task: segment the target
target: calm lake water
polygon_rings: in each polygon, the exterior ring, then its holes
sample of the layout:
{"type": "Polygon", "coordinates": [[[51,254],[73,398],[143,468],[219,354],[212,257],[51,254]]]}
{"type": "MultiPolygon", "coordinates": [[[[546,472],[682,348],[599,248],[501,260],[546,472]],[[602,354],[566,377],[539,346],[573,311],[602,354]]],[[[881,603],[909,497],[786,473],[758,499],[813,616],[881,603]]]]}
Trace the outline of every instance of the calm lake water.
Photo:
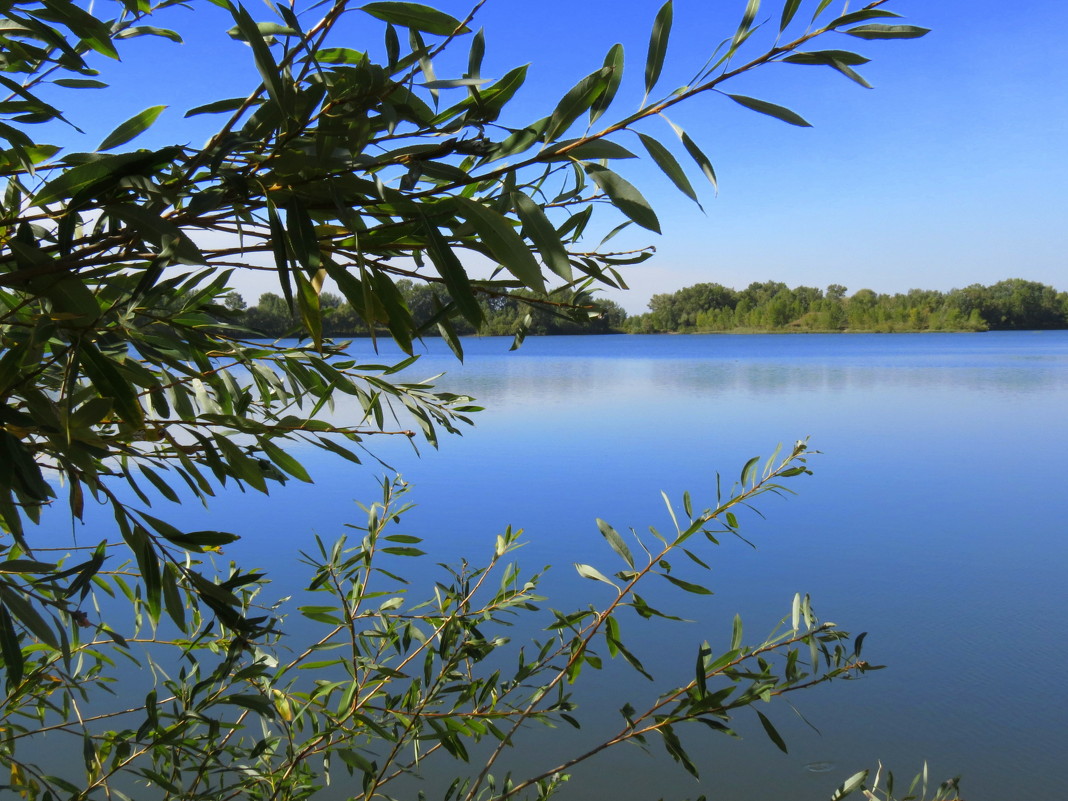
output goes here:
{"type": "MultiPolygon", "coordinates": [[[[567,796],[633,800],[706,795],[724,801],[827,799],[839,780],[880,760],[909,779],[928,760],[933,780],[963,773],[964,798],[983,801],[1056,795],[1068,746],[1068,692],[1060,674],[1068,660],[1065,576],[1068,572],[1068,497],[1063,470],[1068,450],[1068,332],[961,335],[647,336],[531,338],[513,354],[506,339],[467,340],[463,366],[434,341],[411,375],[421,377],[448,370],[438,385],[473,395],[486,407],[472,430],[416,457],[398,441],[373,446],[412,483],[417,508],[404,527],[427,538],[436,559],[480,558],[506,524],[525,528],[530,543],[519,556],[528,571],[555,564],[546,587],[561,608],[603,598],[598,585],[573,576],[572,561],[618,569],[593,522],[600,516],[619,528],[671,527],[659,491],[677,499],[688,489],[699,507],[713,503],[716,470],[732,482],[747,459],[806,436],[821,454],[811,460],[815,475],[790,482],[798,497],[763,501],[765,520],[746,518],[742,531],[758,548],[734,540],[706,553],[714,597],[667,594],[664,606],[697,622],[656,628],[640,649],[665,685],[691,676],[695,649],[703,639],[725,649],[734,612],[743,614],[752,643],[788,613],[794,592],[811,592],[817,613],[853,632],[868,631],[864,657],[889,669],[791,698],[818,734],[782,703],[765,707],[791,747],[782,755],[744,714],[740,740],[699,734],[688,739],[703,776],[700,786],[658,753],[648,759],[632,747],[608,754],[577,776],[567,796]]],[[[381,468],[320,459],[312,448],[301,455],[317,480],[313,487],[289,485],[266,501],[257,494],[230,496],[213,508],[210,525],[243,533],[242,555],[284,578],[292,573],[293,551],[314,531],[330,539],[361,515],[352,500],[372,500],[381,468]]],[[[582,733],[558,732],[527,750],[536,769],[614,724],[623,700],[651,698],[650,686],[614,671],[587,681],[589,725],[582,733]]],[[[373,361],[370,342],[356,342],[353,353],[373,361]]],[[[623,629],[640,640],[640,625],[623,629]]]]}

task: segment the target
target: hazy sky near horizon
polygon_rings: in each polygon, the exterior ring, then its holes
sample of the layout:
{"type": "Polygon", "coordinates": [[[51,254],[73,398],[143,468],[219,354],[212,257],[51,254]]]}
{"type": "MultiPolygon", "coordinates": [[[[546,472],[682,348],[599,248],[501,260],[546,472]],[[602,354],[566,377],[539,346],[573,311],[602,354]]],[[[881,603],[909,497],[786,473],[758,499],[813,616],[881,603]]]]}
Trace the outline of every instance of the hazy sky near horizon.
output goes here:
{"type": "MultiPolygon", "coordinates": [[[[867,91],[827,68],[777,64],[740,78],[731,90],[791,107],[815,126],[804,130],[742,108],[723,96],[701,96],[670,115],[710,155],[719,176],[718,196],[694,168],[690,176],[702,197],[704,213],[674,189],[649,163],[616,162],[614,167],[643,190],[661,217],[663,236],[632,230],[612,241],[613,248],[655,244],[657,256],[625,273],[632,292],[608,295],[633,312],[642,311],[650,295],[709,280],[740,288],[755,280],[895,292],[917,287],[943,290],[1017,276],[1068,289],[1068,230],[1065,195],[1068,184],[1068,62],[1061,37],[1068,26],[1068,4],[1055,0],[1013,4],[991,0],[894,0],[887,7],[904,15],[903,22],[933,29],[923,39],[873,43],[837,34],[819,48],[852,49],[873,59],[859,70],[876,88],[867,91]]],[[[147,37],[123,43],[123,64],[108,69],[113,89],[48,96],[59,108],[70,109],[87,136],[63,135],[69,149],[90,150],[119,121],[156,102],[171,104],[154,129],[130,146],[204,141],[218,117],[181,118],[186,109],[214,99],[245,94],[257,80],[245,45],[226,36],[226,13],[204,2],[194,2],[195,11],[173,9],[164,21],[184,34],[185,46],[147,37]]],[[[483,77],[497,77],[515,65],[531,63],[528,80],[514,107],[528,122],[548,113],[576,80],[599,67],[609,46],[620,41],[626,50],[626,78],[612,112],[626,113],[639,103],[650,27],[660,2],[641,0],[489,0],[475,22],[487,31],[483,77]]],[[[658,93],[686,83],[719,41],[735,31],[745,0],[675,0],[674,28],[658,93]]],[[[380,47],[381,25],[357,13],[344,45],[374,51],[380,47]]],[[[249,301],[274,287],[261,279],[236,282],[249,301]]],[[[667,124],[645,126],[686,160],[667,124]]],[[[782,2],[764,2],[759,17],[776,29],[782,2]]],[[[472,3],[440,0],[438,7],[462,17],[472,3]]],[[[258,20],[270,18],[261,5],[248,3],[258,20]]],[[[606,213],[600,231],[607,231],[618,221],[606,213]]]]}

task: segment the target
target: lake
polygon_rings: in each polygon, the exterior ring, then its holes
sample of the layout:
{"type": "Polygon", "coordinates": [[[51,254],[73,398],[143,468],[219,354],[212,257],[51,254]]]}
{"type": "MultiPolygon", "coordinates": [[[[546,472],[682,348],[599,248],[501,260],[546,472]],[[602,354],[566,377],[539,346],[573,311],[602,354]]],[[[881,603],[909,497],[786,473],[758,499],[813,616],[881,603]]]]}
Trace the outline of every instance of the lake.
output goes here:
{"type": "MultiPolygon", "coordinates": [[[[436,340],[409,374],[420,377],[447,371],[439,386],[473,395],[486,407],[473,429],[417,456],[397,440],[371,446],[411,482],[417,508],[404,527],[427,538],[435,559],[480,558],[506,523],[525,528],[530,543],[519,555],[526,570],[556,564],[546,585],[559,607],[604,597],[597,584],[575,578],[572,561],[619,569],[593,524],[601,516],[620,529],[670,526],[659,491],[677,499],[688,489],[699,507],[713,504],[716,470],[730,483],[748,458],[810,436],[814,475],[789,482],[799,494],[788,500],[767,497],[742,526],[756,550],[735,539],[709,551],[711,598],[669,593],[663,605],[697,622],[658,628],[645,643],[649,663],[667,683],[691,675],[695,648],[705,638],[725,649],[734,612],[741,612],[753,642],[789,612],[794,592],[811,592],[816,612],[852,632],[868,631],[864,657],[889,669],[791,698],[818,733],[782,703],[765,707],[791,748],[783,755],[744,714],[740,740],[702,735],[688,739],[704,780],[698,786],[659,752],[648,759],[632,748],[618,750],[579,772],[566,796],[631,799],[707,796],[725,801],[826,799],[841,779],[880,760],[908,779],[928,760],[933,780],[963,773],[963,796],[974,801],[1048,796],[1068,754],[1068,693],[1058,677],[1067,662],[1068,497],[1063,471],[1068,449],[1068,332],[968,334],[533,337],[512,354],[507,339],[465,339],[466,362],[459,365],[436,340]]],[[[265,502],[259,494],[229,495],[212,509],[211,525],[244,534],[238,558],[261,564],[286,581],[296,543],[316,532],[329,539],[360,515],[352,500],[372,500],[382,467],[322,459],[310,448],[300,452],[317,481],[311,488],[292,482],[265,502]]],[[[613,719],[628,693],[648,698],[649,687],[615,671],[587,682],[591,732],[599,731],[598,714],[613,719]]],[[[581,741],[582,733],[556,732],[527,751],[537,768],[581,741]]],[[[356,341],[353,354],[374,361],[369,341],[356,341]]]]}

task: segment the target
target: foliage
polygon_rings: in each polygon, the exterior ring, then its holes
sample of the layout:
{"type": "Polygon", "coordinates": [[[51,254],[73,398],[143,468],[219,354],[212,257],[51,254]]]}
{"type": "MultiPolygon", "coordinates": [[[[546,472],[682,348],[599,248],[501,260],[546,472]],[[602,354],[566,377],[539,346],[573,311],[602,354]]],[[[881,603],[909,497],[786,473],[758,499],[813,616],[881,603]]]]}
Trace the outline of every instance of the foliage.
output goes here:
{"type": "Polygon", "coordinates": [[[895,795],[895,778],[893,773],[888,771],[883,780],[883,766],[880,764],[869,787],[867,781],[870,771],[866,770],[859,772],[845,781],[831,797],[831,801],[836,801],[858,791],[869,801],[929,801],[955,801],[958,797],[959,777],[942,782],[934,791],[933,795],[928,796],[928,768],[926,762],[921,772],[913,778],[903,796],[895,795]]]}
{"type": "Polygon", "coordinates": [[[772,331],[865,331],[888,332],[925,331],[964,331],[1068,328],[1068,293],[1031,281],[1012,279],[986,287],[978,284],[946,293],[916,289],[890,296],[863,289],[848,297],[844,286],[833,284],[825,290],[802,286],[791,288],[780,282],[755,282],[740,291],[712,283],[699,284],[670,293],[654,295],[649,304],[650,312],[625,320],[625,330],[636,333],[701,331],[765,330],[772,331]]]}
{"type": "MultiPolygon", "coordinates": [[[[602,298],[581,298],[582,308],[588,308],[591,316],[582,320],[575,320],[570,305],[562,309],[552,304],[539,302],[532,306],[526,304],[539,299],[528,290],[514,290],[505,295],[478,298],[484,322],[477,331],[465,320],[455,320],[453,325],[457,334],[466,335],[504,336],[513,334],[521,326],[528,335],[618,333],[627,315],[624,309],[613,301],[602,298]]],[[[265,337],[283,337],[306,333],[300,320],[290,313],[282,297],[274,293],[263,293],[255,305],[238,318],[243,325],[265,337]]],[[[325,291],[320,297],[324,335],[332,337],[368,336],[369,332],[346,301],[325,291]]],[[[427,324],[435,313],[435,291],[429,286],[401,278],[395,284],[416,325],[427,324]]],[[[380,329],[377,333],[388,336],[388,331],[380,329]]],[[[431,331],[430,335],[440,335],[439,331],[431,331]]]]}
{"type": "MultiPolygon", "coordinates": [[[[473,762],[452,785],[444,798],[546,798],[554,792],[574,766],[615,744],[659,742],[690,774],[698,771],[681,737],[683,726],[696,723],[710,732],[732,734],[732,719],[742,710],[838,678],[850,678],[874,668],[860,658],[861,641],[815,618],[808,597],[795,596],[791,612],[765,642],[747,647],[738,616],[715,647],[707,642],[697,647],[692,679],[662,690],[646,710],[624,704],[618,730],[601,742],[591,736],[578,756],[519,775],[495,772],[506,750],[520,746],[529,723],[581,725],[573,693],[581,675],[616,657],[650,680],[633,633],[641,623],[680,619],[647,601],[664,591],[651,583],[698,595],[711,593],[685,565],[707,568],[707,550],[725,536],[739,536],[736,513],[764,494],[787,492],[781,481],[808,473],[803,442],[786,457],[748,464],[731,492],[716,499],[716,507],[695,512],[687,495],[679,512],[669,506],[675,529],[623,535],[602,520],[597,524],[618,565],[616,572],[576,563],[579,576],[609,586],[606,603],[570,611],[549,610],[545,630],[517,648],[509,631],[525,632],[541,601],[537,575],[524,576],[509,558],[520,544],[521,532],[508,529],[498,536],[492,554],[483,566],[452,565],[427,598],[412,597],[397,560],[422,556],[419,539],[398,526],[408,507],[403,484],[385,481],[381,501],[367,508],[367,521],[353,540],[320,541],[303,556],[311,571],[311,598],[299,608],[301,645],[274,637],[254,644],[213,628],[210,618],[195,615],[179,630],[142,620],[127,637],[90,632],[71,641],[67,655],[51,649],[36,651],[10,686],[8,703],[22,713],[7,724],[5,760],[12,770],[10,788],[30,798],[59,797],[75,786],[81,798],[125,787],[123,773],[150,784],[164,799],[305,798],[341,776],[356,777],[361,798],[389,798],[412,776],[435,775],[439,762],[473,762]],[[154,667],[161,679],[140,703],[123,702],[121,711],[63,717],[63,723],[48,723],[64,709],[75,710],[130,669],[113,666],[130,660],[154,667]],[[70,738],[83,755],[85,773],[49,772],[19,757],[43,734],[70,738]]],[[[220,585],[250,611],[263,580],[238,581],[236,573],[220,585]]],[[[120,572],[103,571],[100,587],[127,591],[120,572]]],[[[754,714],[778,748],[787,748],[766,714],[754,714]]]]}
{"type": "MultiPolygon", "coordinates": [[[[467,423],[472,402],[397,375],[413,364],[360,365],[324,334],[333,289],[372,336],[384,329],[409,354],[414,339],[436,329],[461,357],[457,321],[482,331],[489,319],[480,298],[589,317],[593,285],[623,286],[618,268],[646,260],[652,251],[610,252],[583,240],[596,207],[609,206],[625,224],[660,230],[652,205],[615,167],[640,146],[686,196],[698,196],[671,149],[639,127],[697,96],[717,96],[794,125],[808,125],[796,112],[725,89],[738,76],[773,62],[827,66],[864,85],[855,68],[867,59],[843,50],[805,50],[811,42],[839,32],[862,40],[916,37],[925,29],[895,23],[885,0],[837,16],[820,0],[809,22],[797,0],[787,0],[776,23],[761,23],[751,0],[738,27],[686,86],[656,96],[673,20],[670,0],[655,17],[639,110],[611,117],[624,66],[621,46],[539,119],[513,119],[526,66],[489,80],[480,76],[486,37],[470,27],[481,2],[463,19],[414,3],[271,5],[267,22],[228,0],[213,0],[233,18],[232,36],[246,43],[261,80],[248,94],[188,109],[187,116],[224,115],[204,147],[129,148],[163,113],[158,104],[117,125],[93,152],[68,152],[29,133],[74,124],[60,108],[63,91],[94,92],[128,37],[181,41],[179,33],[153,25],[152,15],[177,3],[127,0],[84,7],[69,0],[14,0],[2,9],[0,131],[4,189],[0,203],[0,525],[0,646],[5,682],[0,758],[11,770],[7,788],[28,798],[126,797],[132,776],[165,797],[301,798],[314,791],[325,758],[362,779],[365,797],[414,768],[412,753],[466,756],[464,743],[503,733],[495,755],[525,721],[569,714],[566,685],[597,660],[591,641],[635,664],[618,631],[619,609],[657,616],[632,587],[655,572],[683,590],[700,592],[663,559],[713,523],[735,530],[733,507],[803,469],[800,450],[760,479],[748,464],[738,493],[696,517],[638,562],[609,528],[604,534],[627,563],[615,602],[558,618],[550,638],[512,674],[477,672],[503,644],[480,633],[534,600],[513,574],[485,599],[489,570],[516,542],[503,534],[489,567],[457,570],[426,606],[397,603],[367,585],[378,553],[401,557],[415,550],[407,535],[383,533],[400,512],[391,492],[371,510],[362,543],[321,547],[311,588],[331,596],[326,609],[304,608],[303,616],[328,628],[310,649],[285,658],[278,646],[278,611],[256,605],[264,577],[244,565],[215,571],[209,558],[235,534],[179,530],[153,507],[310,477],[291,451],[301,441],[359,463],[367,436],[393,434],[429,440],[467,423]],[[307,331],[307,341],[264,343],[238,323],[242,305],[228,286],[234,269],[272,271],[279,281],[280,307],[307,331]],[[81,519],[88,502],[111,510],[115,534],[58,560],[42,547],[34,527],[50,505],[81,519]],[[20,744],[41,735],[71,735],[81,743],[85,770],[80,780],[54,775],[21,755],[20,744]],[[146,666],[153,683],[143,703],[99,708],[127,659],[146,666]],[[385,56],[380,62],[341,43],[342,21],[381,22],[385,56]],[[417,318],[399,282],[430,286],[430,315],[417,318]],[[329,410],[344,395],[356,412],[340,419],[329,410]],[[484,275],[464,265],[469,256],[490,264],[484,275]],[[466,41],[465,69],[449,57],[466,41]]],[[[666,693],[647,713],[627,712],[622,741],[656,733],[684,768],[691,765],[671,726],[694,719],[721,730],[731,710],[861,668],[839,632],[814,621],[806,601],[797,598],[789,630],[761,646],[744,648],[738,623],[726,655],[702,649],[693,682],[666,693]]],[[[493,755],[480,774],[445,797],[548,797],[563,777],[551,772],[525,783],[489,776],[493,755]]],[[[713,166],[687,133],[671,125],[687,158],[714,183],[713,166]]]]}

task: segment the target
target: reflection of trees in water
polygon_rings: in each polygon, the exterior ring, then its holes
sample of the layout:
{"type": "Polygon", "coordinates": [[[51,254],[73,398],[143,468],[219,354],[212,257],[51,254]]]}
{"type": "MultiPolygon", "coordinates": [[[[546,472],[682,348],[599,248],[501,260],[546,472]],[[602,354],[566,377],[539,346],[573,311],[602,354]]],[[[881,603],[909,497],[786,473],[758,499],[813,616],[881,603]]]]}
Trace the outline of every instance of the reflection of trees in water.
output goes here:
{"type": "Polygon", "coordinates": [[[1060,363],[956,367],[948,366],[906,367],[800,364],[783,362],[758,364],[626,359],[605,360],[580,359],[563,361],[543,360],[494,365],[494,371],[464,371],[463,376],[447,375],[439,381],[446,388],[461,388],[489,406],[551,403],[572,406],[579,404],[625,405],[677,393],[707,397],[730,395],[774,395],[795,393],[868,391],[881,388],[1022,394],[1068,388],[1068,373],[1060,363]]]}

